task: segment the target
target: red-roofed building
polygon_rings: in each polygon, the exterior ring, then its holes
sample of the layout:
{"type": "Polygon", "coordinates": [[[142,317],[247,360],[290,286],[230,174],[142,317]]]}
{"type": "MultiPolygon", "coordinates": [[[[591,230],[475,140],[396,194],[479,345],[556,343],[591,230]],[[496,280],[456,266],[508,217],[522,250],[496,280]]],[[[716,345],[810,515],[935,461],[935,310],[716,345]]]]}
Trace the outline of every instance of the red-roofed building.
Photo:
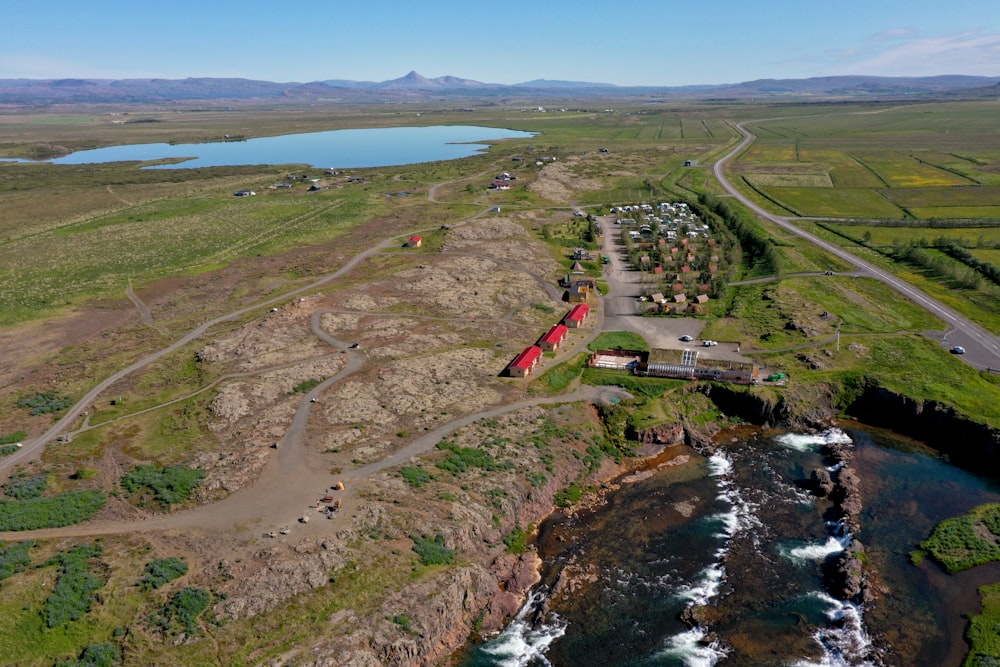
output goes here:
{"type": "Polygon", "coordinates": [[[567,327],[563,324],[556,324],[540,339],[538,344],[544,351],[555,351],[564,340],[568,332],[567,327]]]}
{"type": "Polygon", "coordinates": [[[508,367],[508,374],[513,377],[525,377],[531,374],[538,363],[542,353],[542,349],[538,345],[533,345],[527,348],[514,359],[508,367]]]}
{"type": "Polygon", "coordinates": [[[586,304],[579,304],[572,309],[563,319],[563,324],[569,328],[580,328],[584,323],[589,315],[590,307],[586,304]]]}
{"type": "Polygon", "coordinates": [[[418,236],[414,236],[409,239],[405,247],[421,247],[422,241],[422,237],[418,236]]]}

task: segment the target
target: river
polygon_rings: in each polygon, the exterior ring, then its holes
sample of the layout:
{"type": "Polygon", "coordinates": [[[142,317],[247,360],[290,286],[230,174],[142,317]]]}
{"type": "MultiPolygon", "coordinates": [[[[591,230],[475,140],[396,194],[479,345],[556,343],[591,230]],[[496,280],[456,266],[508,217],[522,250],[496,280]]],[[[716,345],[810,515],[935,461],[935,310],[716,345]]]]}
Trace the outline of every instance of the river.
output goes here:
{"type": "Polygon", "coordinates": [[[917,443],[854,425],[816,435],[775,432],[748,434],[704,457],[679,445],[673,453],[691,456],[687,464],[662,469],[648,479],[624,485],[595,510],[553,516],[541,526],[536,545],[543,560],[543,578],[517,619],[497,638],[474,647],[462,663],[468,667],[489,665],[618,666],[811,666],[960,665],[967,649],[963,636],[966,614],[978,611],[977,585],[1000,580],[1000,567],[990,566],[949,577],[928,559],[916,567],[908,555],[941,519],[965,512],[977,504],[1000,501],[997,484],[952,466],[917,443]],[[859,474],[864,505],[859,534],[849,535],[833,518],[832,504],[811,495],[803,485],[814,469],[832,465],[819,451],[827,439],[853,443],[852,469],[859,474]],[[868,609],[830,596],[824,566],[852,540],[862,541],[867,558],[879,573],[876,601],[868,609]]]}

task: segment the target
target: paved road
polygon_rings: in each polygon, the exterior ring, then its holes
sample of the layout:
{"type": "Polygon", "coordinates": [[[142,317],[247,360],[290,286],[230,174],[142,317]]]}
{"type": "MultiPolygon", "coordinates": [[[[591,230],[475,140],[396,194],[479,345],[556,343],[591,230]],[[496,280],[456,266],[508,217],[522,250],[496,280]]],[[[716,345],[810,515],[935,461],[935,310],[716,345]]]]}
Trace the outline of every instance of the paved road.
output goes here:
{"type": "Polygon", "coordinates": [[[808,241],[856,267],[856,271],[875,278],[916,303],[946,323],[947,331],[942,341],[946,345],[961,345],[968,351],[962,358],[978,369],[1000,368],[1000,338],[994,334],[892,274],[850,253],[836,245],[803,230],[792,223],[793,218],[778,216],[767,211],[746,197],[729,182],[724,173],[725,164],[748,147],[756,140],[756,136],[746,129],[746,122],[734,126],[745,137],[737,146],[713,165],[713,174],[727,192],[760,217],[808,241]]]}

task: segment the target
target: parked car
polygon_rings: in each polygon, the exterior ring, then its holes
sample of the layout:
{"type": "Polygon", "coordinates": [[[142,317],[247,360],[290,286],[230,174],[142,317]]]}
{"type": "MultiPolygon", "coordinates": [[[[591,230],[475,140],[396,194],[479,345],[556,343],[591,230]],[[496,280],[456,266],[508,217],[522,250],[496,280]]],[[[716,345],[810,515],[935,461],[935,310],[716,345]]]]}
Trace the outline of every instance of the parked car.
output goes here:
{"type": "Polygon", "coordinates": [[[688,335],[684,335],[679,338],[680,341],[685,342],[689,342],[693,340],[692,336],[688,335]]]}
{"type": "Polygon", "coordinates": [[[951,353],[956,354],[965,354],[965,348],[961,346],[955,346],[950,349],[951,353]]]}
{"type": "Polygon", "coordinates": [[[711,347],[719,345],[718,344],[718,342],[713,340],[706,340],[704,341],[703,342],[703,346],[707,347],[711,347]]]}

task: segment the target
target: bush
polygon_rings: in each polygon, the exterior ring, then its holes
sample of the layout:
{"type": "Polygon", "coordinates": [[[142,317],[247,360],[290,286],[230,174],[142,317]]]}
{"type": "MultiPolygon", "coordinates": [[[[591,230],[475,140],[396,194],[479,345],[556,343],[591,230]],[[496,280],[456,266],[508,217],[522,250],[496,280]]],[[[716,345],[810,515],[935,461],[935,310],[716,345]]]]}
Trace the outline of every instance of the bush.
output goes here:
{"type": "Polygon", "coordinates": [[[4,493],[8,496],[20,500],[25,500],[40,497],[44,492],[48,483],[48,475],[40,475],[29,477],[16,477],[9,480],[3,485],[4,493]]]}
{"type": "Polygon", "coordinates": [[[444,543],[444,537],[439,534],[432,538],[426,536],[410,536],[414,543],[413,550],[418,556],[422,565],[445,565],[453,563],[455,558],[455,551],[446,547],[444,543]]]}
{"type": "Polygon", "coordinates": [[[17,443],[23,441],[27,435],[26,431],[21,430],[5,436],[0,436],[0,445],[9,445],[17,443]]]}
{"type": "Polygon", "coordinates": [[[121,657],[121,653],[117,645],[111,642],[105,642],[90,645],[85,648],[78,659],[56,663],[56,667],[113,667],[120,664],[121,657]]]}
{"type": "Polygon", "coordinates": [[[144,575],[137,583],[141,590],[146,591],[156,589],[186,574],[188,570],[187,564],[181,559],[174,557],[158,560],[149,563],[145,566],[144,575]]]}
{"type": "Polygon", "coordinates": [[[151,626],[160,630],[165,634],[176,635],[182,632],[190,637],[199,633],[198,616],[210,605],[212,597],[209,592],[201,588],[187,587],[174,594],[168,603],[157,612],[151,615],[149,619],[151,626]]]}
{"type": "Polygon", "coordinates": [[[586,489],[576,484],[573,484],[556,494],[554,500],[555,504],[559,507],[568,507],[578,502],[582,497],[586,489]]]}
{"type": "Polygon", "coordinates": [[[101,555],[102,550],[100,546],[78,545],[56,556],[49,563],[58,563],[61,568],[61,573],[52,592],[45,603],[45,614],[47,627],[54,628],[79,619],[88,612],[94,599],[94,593],[106,583],[92,571],[88,561],[101,555]]]}
{"type": "Polygon", "coordinates": [[[0,548],[0,580],[7,578],[26,569],[30,564],[31,560],[29,554],[30,548],[36,544],[32,541],[21,541],[4,548],[0,548]]]}
{"type": "Polygon", "coordinates": [[[323,381],[319,379],[311,379],[303,382],[297,385],[293,388],[291,393],[304,393],[309,391],[319,385],[323,381]]]}
{"type": "Polygon", "coordinates": [[[523,529],[518,525],[508,534],[503,539],[506,546],[506,552],[512,554],[521,554],[528,551],[528,543],[535,527],[532,523],[527,529],[523,529]]]}
{"type": "Polygon", "coordinates": [[[446,441],[442,441],[437,444],[437,448],[450,452],[445,460],[436,464],[437,468],[456,474],[465,472],[471,468],[477,468],[487,471],[504,470],[513,468],[513,463],[506,461],[501,461],[487,452],[477,448],[462,447],[446,441]]]}
{"type": "Polygon", "coordinates": [[[428,483],[433,479],[427,471],[419,467],[407,467],[400,470],[400,475],[407,484],[414,488],[419,488],[428,483]]]}
{"type": "Polygon", "coordinates": [[[55,393],[47,392],[40,392],[33,397],[20,399],[17,403],[18,407],[29,409],[29,414],[35,416],[35,415],[46,414],[60,411],[72,405],[72,400],[68,397],[59,397],[55,393]]]}
{"type": "Polygon", "coordinates": [[[67,526],[87,520],[103,507],[106,501],[104,493],[99,490],[93,489],[65,493],[60,495],[15,501],[7,500],[0,500],[0,531],[18,531],[67,526]]]}
{"type": "Polygon", "coordinates": [[[186,501],[197,487],[205,475],[204,470],[191,468],[181,465],[176,465],[160,468],[153,465],[139,465],[122,478],[122,486],[132,494],[144,488],[148,488],[153,494],[156,499],[165,504],[173,504],[186,501]]]}

